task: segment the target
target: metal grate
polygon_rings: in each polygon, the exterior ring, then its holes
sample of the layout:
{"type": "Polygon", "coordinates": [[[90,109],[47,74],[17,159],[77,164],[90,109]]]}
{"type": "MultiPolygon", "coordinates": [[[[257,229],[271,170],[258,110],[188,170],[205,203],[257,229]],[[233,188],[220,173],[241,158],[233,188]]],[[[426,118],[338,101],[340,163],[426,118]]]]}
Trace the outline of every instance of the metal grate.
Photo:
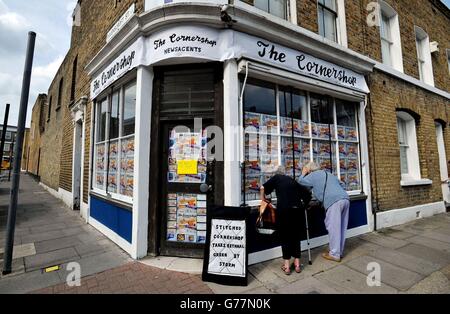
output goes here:
{"type": "Polygon", "coordinates": [[[203,114],[210,114],[214,112],[215,91],[214,86],[214,69],[199,69],[196,70],[168,71],[164,73],[162,81],[161,98],[161,106],[160,111],[161,115],[168,115],[187,116],[203,114]]]}

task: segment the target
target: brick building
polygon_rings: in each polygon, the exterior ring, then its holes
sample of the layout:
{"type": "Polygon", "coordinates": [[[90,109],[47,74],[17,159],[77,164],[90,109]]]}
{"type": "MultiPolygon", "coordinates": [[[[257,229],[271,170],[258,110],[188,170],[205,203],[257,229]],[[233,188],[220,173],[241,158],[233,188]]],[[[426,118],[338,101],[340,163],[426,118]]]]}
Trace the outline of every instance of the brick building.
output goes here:
{"type": "Polygon", "coordinates": [[[22,168],[28,172],[38,177],[40,176],[39,170],[40,168],[40,162],[42,142],[41,138],[42,134],[45,130],[45,126],[47,118],[46,113],[47,98],[47,94],[39,94],[37,99],[33,107],[32,111],[32,115],[29,136],[27,143],[24,143],[24,149],[23,151],[26,156],[26,162],[22,162],[22,168]]]}
{"type": "MultiPolygon", "coordinates": [[[[205,236],[206,206],[211,204],[238,206],[244,201],[252,206],[258,206],[258,188],[278,164],[284,165],[289,175],[298,177],[303,163],[313,160],[340,177],[345,184],[352,201],[348,236],[355,235],[445,211],[445,201],[449,201],[448,188],[442,181],[448,179],[447,158],[450,154],[449,111],[450,10],[439,1],[296,0],[284,1],[230,1],[226,8],[220,0],[184,1],[141,0],[135,1],[86,1],[79,1],[74,13],[71,47],[48,91],[45,130],[42,134],[40,175],[43,183],[81,213],[84,218],[137,259],[148,254],[201,256],[205,236]],[[223,143],[213,153],[207,143],[218,131],[207,127],[217,125],[224,132],[223,143]],[[212,186],[210,193],[199,192],[202,182],[212,186]],[[176,128],[177,124],[186,127],[183,133],[176,128]],[[182,145],[191,147],[188,155],[182,145]],[[185,209],[195,206],[195,213],[185,209]]],[[[251,233],[249,262],[253,263],[281,255],[279,245],[251,233]]],[[[313,246],[327,242],[321,214],[312,214],[313,246]]]]}

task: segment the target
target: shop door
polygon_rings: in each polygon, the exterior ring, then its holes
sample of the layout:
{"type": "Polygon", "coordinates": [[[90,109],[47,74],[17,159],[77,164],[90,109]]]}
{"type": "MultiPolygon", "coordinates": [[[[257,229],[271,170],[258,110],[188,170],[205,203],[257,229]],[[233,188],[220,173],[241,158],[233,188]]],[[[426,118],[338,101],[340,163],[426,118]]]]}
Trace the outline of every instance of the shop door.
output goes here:
{"type": "Polygon", "coordinates": [[[192,257],[202,257],[206,238],[206,228],[207,206],[214,203],[213,191],[214,187],[214,161],[208,161],[208,143],[210,139],[206,129],[213,121],[203,119],[201,128],[195,130],[193,121],[163,122],[161,126],[162,145],[161,150],[162,155],[161,180],[161,226],[160,255],[192,257]]]}
{"type": "Polygon", "coordinates": [[[442,123],[436,122],[435,127],[436,125],[437,147],[438,145],[439,160],[440,168],[441,182],[443,194],[443,200],[448,203],[450,203],[450,192],[449,185],[447,181],[449,179],[445,147],[443,133],[443,128],[442,123]]]}

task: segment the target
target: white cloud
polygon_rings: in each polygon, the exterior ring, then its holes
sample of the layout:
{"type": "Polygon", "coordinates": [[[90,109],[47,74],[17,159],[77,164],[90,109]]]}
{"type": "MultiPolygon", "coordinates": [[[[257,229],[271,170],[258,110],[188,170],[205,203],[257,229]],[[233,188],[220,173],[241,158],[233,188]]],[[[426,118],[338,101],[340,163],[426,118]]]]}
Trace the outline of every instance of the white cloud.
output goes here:
{"type": "Polygon", "coordinates": [[[0,14],[0,22],[3,26],[4,27],[11,30],[22,30],[26,29],[30,27],[30,25],[26,19],[21,15],[17,13],[13,12],[5,12],[7,13],[0,14]]]}
{"type": "Polygon", "coordinates": [[[64,59],[64,56],[58,56],[55,60],[48,64],[43,66],[38,66],[33,69],[33,76],[44,78],[52,79],[55,75],[57,71],[62,63],[64,59]]]}

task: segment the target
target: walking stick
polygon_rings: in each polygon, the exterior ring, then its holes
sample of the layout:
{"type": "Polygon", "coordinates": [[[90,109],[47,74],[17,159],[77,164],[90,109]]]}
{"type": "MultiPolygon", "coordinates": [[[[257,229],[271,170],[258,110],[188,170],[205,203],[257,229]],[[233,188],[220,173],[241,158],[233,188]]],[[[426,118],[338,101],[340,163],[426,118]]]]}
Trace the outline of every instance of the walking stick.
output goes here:
{"type": "Polygon", "coordinates": [[[311,255],[310,244],[309,232],[308,217],[307,209],[305,207],[305,217],[306,227],[307,243],[308,253],[309,265],[312,265],[311,255]]]}

